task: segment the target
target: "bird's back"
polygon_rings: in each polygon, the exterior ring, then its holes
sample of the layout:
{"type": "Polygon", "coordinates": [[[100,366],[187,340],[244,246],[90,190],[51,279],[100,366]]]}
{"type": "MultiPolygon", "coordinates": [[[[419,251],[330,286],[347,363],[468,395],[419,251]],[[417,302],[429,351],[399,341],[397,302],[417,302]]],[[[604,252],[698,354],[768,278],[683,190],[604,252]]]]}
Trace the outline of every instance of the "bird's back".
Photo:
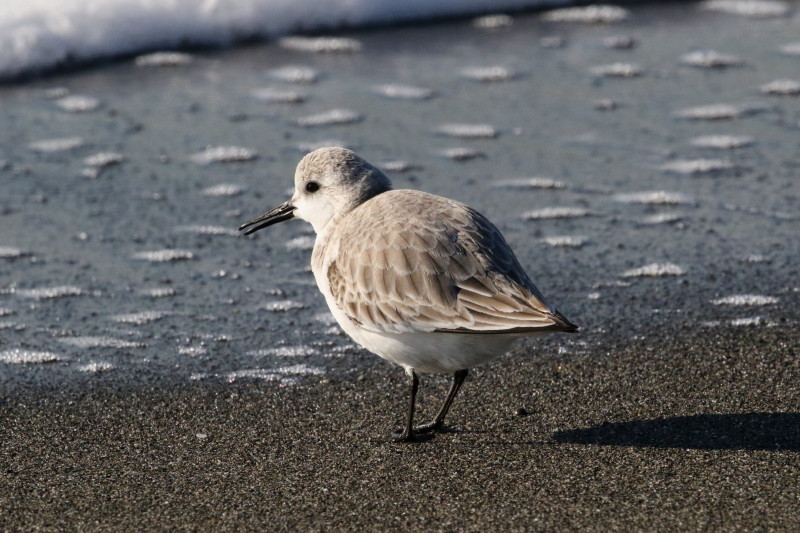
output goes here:
{"type": "Polygon", "coordinates": [[[523,269],[498,229],[480,213],[456,201],[414,190],[393,190],[377,195],[333,221],[330,230],[315,246],[312,266],[318,279],[323,276],[333,302],[355,326],[379,333],[419,332],[523,334],[550,331],[573,331],[577,328],[555,309],[549,306],[523,269]]]}

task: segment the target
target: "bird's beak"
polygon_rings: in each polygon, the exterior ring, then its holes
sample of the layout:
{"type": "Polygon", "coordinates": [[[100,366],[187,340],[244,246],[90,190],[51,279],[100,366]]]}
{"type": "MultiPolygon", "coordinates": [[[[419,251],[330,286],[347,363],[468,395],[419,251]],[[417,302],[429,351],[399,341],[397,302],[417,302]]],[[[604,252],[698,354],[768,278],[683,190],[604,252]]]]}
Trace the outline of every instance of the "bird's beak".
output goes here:
{"type": "Polygon", "coordinates": [[[269,211],[240,226],[239,231],[246,230],[243,234],[248,235],[254,232],[280,222],[294,218],[293,211],[297,208],[288,201],[269,211]]]}

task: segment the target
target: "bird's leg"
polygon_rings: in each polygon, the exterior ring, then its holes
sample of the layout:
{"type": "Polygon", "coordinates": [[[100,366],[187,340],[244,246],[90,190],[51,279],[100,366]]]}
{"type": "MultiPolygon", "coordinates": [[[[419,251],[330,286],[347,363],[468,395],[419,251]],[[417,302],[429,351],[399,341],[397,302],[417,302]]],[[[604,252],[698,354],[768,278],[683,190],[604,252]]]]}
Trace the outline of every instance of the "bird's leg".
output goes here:
{"type": "Polygon", "coordinates": [[[463,369],[454,373],[453,381],[449,391],[438,413],[432,422],[414,428],[415,433],[426,433],[432,431],[440,430],[443,425],[445,417],[449,410],[454,399],[468,375],[468,369],[463,369]]]}
{"type": "Polygon", "coordinates": [[[414,441],[414,435],[413,420],[415,408],[415,401],[419,386],[419,378],[413,369],[408,372],[411,379],[410,384],[410,399],[408,407],[408,411],[406,424],[404,428],[401,432],[394,432],[392,436],[395,441],[402,442],[414,441]]]}

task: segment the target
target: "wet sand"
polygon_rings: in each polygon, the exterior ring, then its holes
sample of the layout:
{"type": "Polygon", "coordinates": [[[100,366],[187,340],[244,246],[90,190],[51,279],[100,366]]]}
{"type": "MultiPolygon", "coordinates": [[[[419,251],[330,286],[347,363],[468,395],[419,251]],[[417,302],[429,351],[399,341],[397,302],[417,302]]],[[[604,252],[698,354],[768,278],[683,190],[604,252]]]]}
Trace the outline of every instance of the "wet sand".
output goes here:
{"type": "MultiPolygon", "coordinates": [[[[794,530],[800,517],[800,369],[797,327],[792,327],[719,329],[713,334],[688,334],[603,344],[589,353],[552,359],[545,348],[524,348],[472,374],[452,412],[448,432],[415,444],[395,444],[387,438],[393,423],[400,420],[406,392],[402,374],[385,364],[364,360],[361,373],[332,376],[324,382],[292,387],[267,387],[257,384],[111,387],[7,399],[0,408],[2,473],[0,485],[4,530],[83,530],[377,530],[424,529],[648,531],[703,530],[794,530]]],[[[443,380],[423,381],[422,410],[427,415],[446,389],[443,380]]]]}
{"type": "MultiPolygon", "coordinates": [[[[798,57],[780,51],[798,38],[798,14],[761,19],[706,11],[683,3],[632,7],[629,21],[613,25],[558,24],[519,14],[511,27],[486,31],[466,21],[353,33],[362,45],[360,52],[316,54],[274,43],[196,54],[187,66],[147,68],[125,61],[0,88],[0,376],[0,530],[94,530],[393,529],[784,530],[797,528],[800,499],[800,386],[798,273],[800,205],[796,158],[800,100],[773,81],[797,76],[798,57]],[[387,169],[398,187],[412,187],[463,200],[496,222],[543,293],[583,329],[577,334],[533,338],[496,362],[474,370],[448,419],[452,430],[413,445],[394,444],[388,436],[404,411],[407,388],[401,371],[352,345],[334,325],[308,271],[310,227],[283,224],[250,238],[237,237],[236,226],[286,199],[296,161],[316,143],[345,144],[387,169]],[[737,57],[727,66],[688,66],[683,54],[711,49],[737,57]]],[[[446,376],[423,378],[422,416],[431,416],[447,386],[446,376]]]]}

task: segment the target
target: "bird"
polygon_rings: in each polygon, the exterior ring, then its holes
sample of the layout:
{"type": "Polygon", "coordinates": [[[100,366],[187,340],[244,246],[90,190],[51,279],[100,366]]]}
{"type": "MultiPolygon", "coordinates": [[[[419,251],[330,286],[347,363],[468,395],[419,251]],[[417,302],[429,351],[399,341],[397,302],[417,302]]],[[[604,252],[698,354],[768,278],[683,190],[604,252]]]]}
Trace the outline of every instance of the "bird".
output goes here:
{"type": "Polygon", "coordinates": [[[470,369],[504,354],[516,339],[549,332],[574,332],[579,328],[548,303],[531,280],[497,227],[479,212],[458,201],[412,189],[394,189],[386,174],[347,148],[323,147],[306,154],[296,167],[292,199],[239,226],[245,236],[280,222],[298,218],[311,223],[316,235],[311,257],[311,268],[317,284],[336,322],[356,343],[384,359],[402,367],[408,376],[410,392],[404,426],[391,434],[395,441],[409,442],[444,428],[444,420],[470,369]],[[413,426],[420,373],[448,373],[453,375],[452,384],[437,414],[429,424],[413,426]]]}

